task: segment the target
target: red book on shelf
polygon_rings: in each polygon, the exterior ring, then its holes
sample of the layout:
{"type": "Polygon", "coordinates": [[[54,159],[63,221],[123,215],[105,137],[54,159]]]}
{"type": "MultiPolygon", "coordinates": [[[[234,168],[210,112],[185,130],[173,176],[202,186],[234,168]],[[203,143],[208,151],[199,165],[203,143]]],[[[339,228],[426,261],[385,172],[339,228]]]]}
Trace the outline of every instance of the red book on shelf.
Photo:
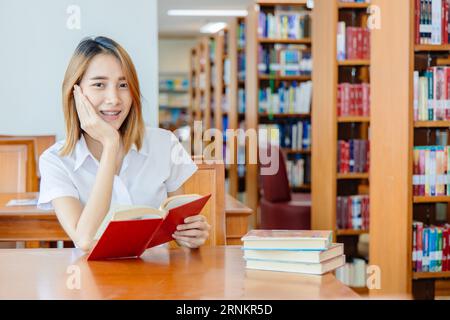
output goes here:
{"type": "Polygon", "coordinates": [[[337,102],[337,115],[338,117],[342,116],[342,84],[338,84],[337,102]]]}
{"type": "Polygon", "coordinates": [[[164,202],[159,209],[143,206],[122,206],[115,210],[112,210],[104,220],[97,234],[99,239],[89,256],[87,260],[100,260],[138,257],[147,249],[173,240],[172,235],[176,230],[177,225],[184,223],[185,218],[199,214],[211,196],[210,194],[205,196],[195,195],[183,195],[171,197],[164,202]]]}
{"type": "Polygon", "coordinates": [[[362,28],[356,28],[356,34],[357,38],[356,47],[356,58],[359,59],[363,59],[364,57],[364,32],[362,28]]]}
{"type": "Polygon", "coordinates": [[[449,5],[448,0],[442,0],[442,44],[448,44],[448,21],[449,23],[448,17],[449,5]]]}

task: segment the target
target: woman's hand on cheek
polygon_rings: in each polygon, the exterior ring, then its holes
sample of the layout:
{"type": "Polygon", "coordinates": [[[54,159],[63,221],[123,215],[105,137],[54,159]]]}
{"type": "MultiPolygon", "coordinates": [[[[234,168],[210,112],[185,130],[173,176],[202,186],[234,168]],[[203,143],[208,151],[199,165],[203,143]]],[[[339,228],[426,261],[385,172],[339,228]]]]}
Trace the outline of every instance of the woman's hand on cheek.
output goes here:
{"type": "Polygon", "coordinates": [[[94,108],[88,99],[83,93],[81,89],[78,85],[75,84],[73,93],[74,95],[75,103],[80,122],[81,128],[87,133],[94,139],[102,143],[103,146],[108,145],[114,145],[118,146],[120,136],[118,131],[113,127],[102,119],[96,112],[94,108]]]}
{"type": "Polygon", "coordinates": [[[205,216],[200,215],[188,217],[184,220],[185,224],[178,225],[177,230],[173,235],[173,237],[177,242],[181,246],[192,248],[197,248],[204,244],[207,239],[208,239],[209,235],[210,226],[207,222],[205,216]]]}

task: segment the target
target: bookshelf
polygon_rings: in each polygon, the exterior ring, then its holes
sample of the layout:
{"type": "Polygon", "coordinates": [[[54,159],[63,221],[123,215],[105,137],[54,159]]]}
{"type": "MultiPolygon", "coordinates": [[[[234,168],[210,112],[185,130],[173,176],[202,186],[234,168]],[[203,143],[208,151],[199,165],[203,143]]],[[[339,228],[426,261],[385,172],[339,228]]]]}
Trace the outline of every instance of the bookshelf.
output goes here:
{"type": "MultiPolygon", "coordinates": [[[[228,115],[228,128],[234,131],[242,127],[240,123],[244,121],[243,114],[245,106],[242,103],[245,90],[245,83],[241,74],[246,70],[242,70],[245,66],[243,59],[245,55],[245,18],[235,18],[230,21],[228,25],[228,29],[226,41],[226,58],[224,62],[225,66],[224,82],[227,89],[227,97],[229,106],[228,115]]],[[[243,152],[242,147],[239,146],[239,137],[233,136],[229,142],[229,146],[233,149],[228,151],[230,155],[228,168],[229,194],[236,199],[245,189],[244,173],[242,171],[243,165],[238,163],[241,157],[238,155],[243,152]]]]}
{"type": "MultiPolygon", "coordinates": [[[[261,0],[256,2],[249,7],[246,22],[246,72],[245,85],[246,91],[245,126],[246,130],[258,130],[262,125],[269,129],[278,127],[283,128],[289,132],[293,126],[299,126],[307,132],[311,125],[311,116],[309,103],[307,112],[296,112],[296,110],[277,110],[278,103],[271,104],[272,99],[276,99],[273,94],[280,96],[284,94],[283,90],[289,91],[307,87],[312,80],[310,67],[307,63],[311,57],[312,40],[310,30],[311,10],[307,5],[308,1],[304,0],[292,1],[267,1],[261,0]],[[280,11],[302,12],[301,24],[306,27],[301,33],[288,35],[282,32],[274,32],[272,28],[268,27],[267,33],[262,26],[261,13],[265,13],[265,20],[269,21],[269,15],[273,15],[276,22],[278,18],[277,14],[280,11]],[[302,68],[293,71],[286,65],[282,65],[276,58],[281,51],[298,51],[297,56],[300,60],[296,64],[302,68]]],[[[311,161],[310,142],[307,147],[300,149],[308,149],[308,152],[297,150],[301,148],[291,147],[287,151],[285,145],[279,145],[286,151],[287,161],[291,163],[291,168],[296,168],[295,164],[300,164],[300,169],[290,169],[301,171],[301,164],[303,164],[304,176],[303,182],[298,178],[300,184],[292,186],[292,192],[310,192],[311,188],[309,168],[311,161]]],[[[259,198],[259,181],[258,165],[249,163],[246,158],[245,179],[245,203],[257,213],[259,198]]],[[[253,224],[255,228],[259,225],[259,214],[255,214],[253,224]]],[[[299,97],[305,97],[304,91],[299,97]]],[[[248,145],[245,153],[249,154],[248,145]]]]}
{"type": "Polygon", "coordinates": [[[189,87],[190,89],[189,78],[189,74],[181,72],[177,73],[171,72],[161,72],[159,76],[159,127],[172,130],[189,124],[189,112],[188,112],[190,100],[189,87]]]}
{"type": "MultiPolygon", "coordinates": [[[[361,151],[362,159],[368,160],[367,148],[372,120],[368,102],[363,108],[360,100],[356,106],[350,99],[346,104],[343,96],[344,84],[353,95],[364,86],[370,88],[371,80],[369,71],[371,60],[367,53],[363,55],[362,45],[358,46],[360,54],[356,55],[351,53],[345,42],[346,54],[338,57],[338,22],[345,22],[345,35],[349,35],[348,27],[363,28],[367,25],[369,3],[342,3],[338,0],[314,0],[313,37],[313,80],[314,86],[312,116],[312,229],[333,230],[335,241],[344,243],[345,253],[348,258],[346,262],[351,262],[353,258],[363,258],[368,262],[366,257],[361,257],[358,251],[358,247],[361,237],[368,238],[370,229],[368,225],[367,206],[371,206],[371,173],[369,173],[367,161],[361,161],[361,165],[346,168],[339,160],[345,149],[343,142],[355,148],[361,139],[365,145],[361,151]],[[351,219],[352,223],[347,222],[350,213],[341,206],[344,200],[346,204],[351,201],[353,207],[360,208],[361,219],[351,219]],[[322,21],[329,21],[325,25],[322,21]]],[[[367,289],[355,288],[355,291],[363,291],[367,293],[367,289]]],[[[352,155],[349,150],[347,156],[352,155]]],[[[371,216],[373,211],[370,207],[371,216]]]]}
{"type": "Polygon", "coordinates": [[[413,221],[428,222],[435,212],[437,203],[446,204],[450,199],[445,197],[414,196],[413,190],[414,156],[414,146],[432,144],[433,140],[427,140],[438,128],[448,128],[445,122],[424,121],[414,122],[414,70],[422,70],[424,58],[432,65],[438,60],[428,58],[445,53],[449,46],[415,45],[415,1],[411,0],[390,1],[386,0],[372,0],[373,4],[383,13],[383,27],[372,32],[371,72],[372,107],[371,118],[371,164],[370,181],[371,187],[370,264],[379,267],[381,288],[376,290],[370,290],[370,294],[375,296],[388,294],[394,296],[421,299],[433,299],[442,279],[448,279],[448,272],[413,272],[412,254],[413,250],[413,221]],[[385,121],[388,113],[390,121],[385,121]],[[389,55],[385,52],[389,47],[389,55]]]}
{"type": "MultiPolygon", "coordinates": [[[[211,105],[213,93],[212,79],[211,76],[214,63],[211,53],[212,48],[214,48],[214,38],[207,36],[200,38],[197,44],[191,50],[191,61],[190,82],[191,84],[188,90],[189,91],[190,111],[189,110],[190,118],[191,140],[195,148],[193,133],[194,133],[194,121],[202,121],[202,127],[203,131],[211,128],[213,113],[212,115],[211,105]]],[[[202,154],[202,150],[196,149],[194,151],[194,155],[198,155],[202,154]]]]}

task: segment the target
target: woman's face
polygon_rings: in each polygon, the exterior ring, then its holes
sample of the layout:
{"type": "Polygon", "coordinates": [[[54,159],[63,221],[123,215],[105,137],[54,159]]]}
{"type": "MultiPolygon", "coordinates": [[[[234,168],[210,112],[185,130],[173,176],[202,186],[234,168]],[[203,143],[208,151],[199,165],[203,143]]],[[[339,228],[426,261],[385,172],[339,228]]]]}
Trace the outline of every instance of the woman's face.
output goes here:
{"type": "Polygon", "coordinates": [[[132,98],[128,87],[128,83],[124,76],[120,62],[117,58],[110,54],[99,54],[92,59],[80,83],[83,94],[86,96],[93,106],[97,114],[104,120],[109,123],[118,131],[126,118],[130,110],[132,103],[132,98]]]}

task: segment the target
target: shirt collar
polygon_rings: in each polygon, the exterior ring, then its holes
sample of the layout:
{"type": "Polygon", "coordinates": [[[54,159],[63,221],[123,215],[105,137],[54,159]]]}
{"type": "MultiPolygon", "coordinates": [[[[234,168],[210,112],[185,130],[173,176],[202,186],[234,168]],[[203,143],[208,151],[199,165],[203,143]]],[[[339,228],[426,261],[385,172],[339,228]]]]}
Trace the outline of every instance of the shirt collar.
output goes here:
{"type": "MultiPolygon", "coordinates": [[[[80,139],[78,141],[75,148],[75,165],[73,171],[79,170],[77,169],[82,166],[85,161],[89,156],[94,160],[98,162],[88,149],[86,141],[83,134],[82,134],[80,139]]],[[[144,156],[148,156],[148,153],[144,151],[144,150],[143,146],[139,152],[135,144],[134,143],[131,147],[130,151],[128,154],[132,151],[138,154],[140,154],[144,156]]]]}

